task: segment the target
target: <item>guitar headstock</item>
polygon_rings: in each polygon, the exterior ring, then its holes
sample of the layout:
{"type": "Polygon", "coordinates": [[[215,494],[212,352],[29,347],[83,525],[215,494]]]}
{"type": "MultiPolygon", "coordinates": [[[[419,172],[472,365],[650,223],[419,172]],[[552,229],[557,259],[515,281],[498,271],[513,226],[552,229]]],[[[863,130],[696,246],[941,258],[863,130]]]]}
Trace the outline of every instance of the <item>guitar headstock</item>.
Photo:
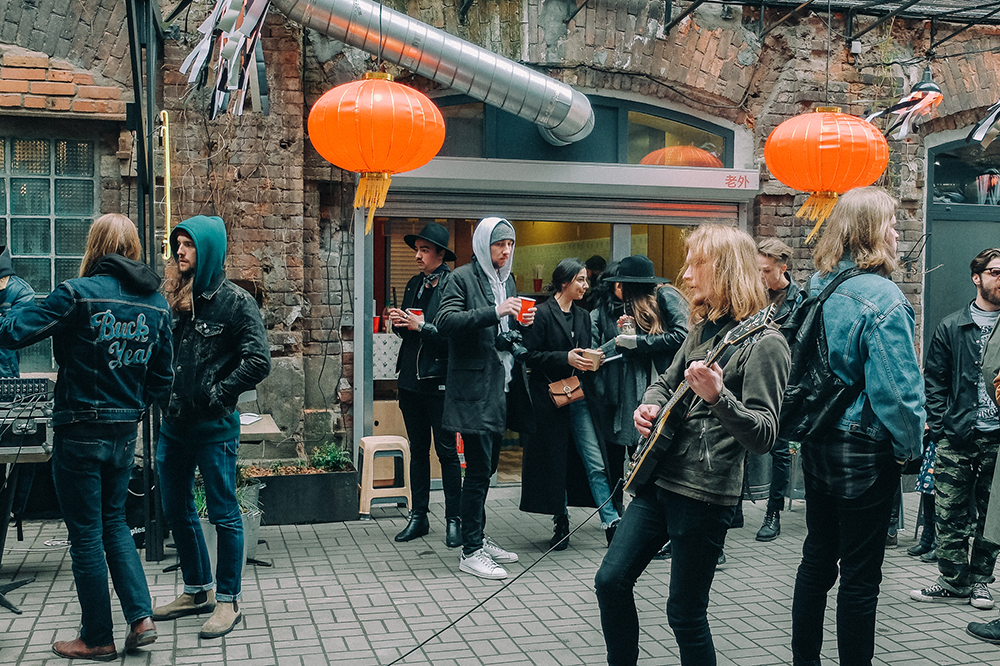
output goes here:
{"type": "Polygon", "coordinates": [[[771,304],[741,322],[731,330],[727,332],[723,339],[722,344],[729,345],[734,345],[753,335],[768,326],[771,321],[776,310],[776,306],[771,304]]]}

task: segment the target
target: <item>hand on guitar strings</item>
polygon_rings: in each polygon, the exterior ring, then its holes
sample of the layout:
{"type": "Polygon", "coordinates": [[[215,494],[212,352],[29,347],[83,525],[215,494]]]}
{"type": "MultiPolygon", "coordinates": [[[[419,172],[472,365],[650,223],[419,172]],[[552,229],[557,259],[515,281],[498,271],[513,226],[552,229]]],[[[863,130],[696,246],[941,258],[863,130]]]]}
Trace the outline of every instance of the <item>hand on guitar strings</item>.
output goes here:
{"type": "Polygon", "coordinates": [[[655,419],[660,410],[660,406],[651,404],[640,404],[638,408],[634,411],[633,417],[635,426],[639,433],[644,437],[649,437],[655,419]]]}
{"type": "Polygon", "coordinates": [[[718,401],[724,387],[723,380],[723,371],[719,363],[713,363],[710,367],[701,361],[693,361],[685,371],[685,379],[692,391],[708,405],[713,405],[718,401]]]}

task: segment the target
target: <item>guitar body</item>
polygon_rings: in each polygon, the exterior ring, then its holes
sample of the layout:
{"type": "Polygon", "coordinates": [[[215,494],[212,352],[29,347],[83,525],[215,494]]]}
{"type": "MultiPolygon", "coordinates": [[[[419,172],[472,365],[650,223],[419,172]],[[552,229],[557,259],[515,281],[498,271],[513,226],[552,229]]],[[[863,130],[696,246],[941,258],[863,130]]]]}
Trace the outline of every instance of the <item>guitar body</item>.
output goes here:
{"type": "Polygon", "coordinates": [[[676,431],[675,419],[671,418],[673,411],[665,406],[658,418],[649,437],[643,438],[629,462],[624,481],[624,491],[634,495],[649,482],[655,469],[660,461],[670,449],[670,444],[676,431]]]}

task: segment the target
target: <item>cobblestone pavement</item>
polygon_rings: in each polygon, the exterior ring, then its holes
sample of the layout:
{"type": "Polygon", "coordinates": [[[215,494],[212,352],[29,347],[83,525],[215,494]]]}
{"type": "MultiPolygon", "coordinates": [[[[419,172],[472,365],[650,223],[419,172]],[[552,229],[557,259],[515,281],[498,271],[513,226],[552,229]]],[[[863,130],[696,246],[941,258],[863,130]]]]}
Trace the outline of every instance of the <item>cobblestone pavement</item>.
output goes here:
{"type": "MultiPolygon", "coordinates": [[[[397,545],[391,538],[405,523],[405,510],[394,506],[374,508],[372,521],[262,528],[257,558],[273,562],[273,567],[248,566],[244,578],[244,622],[223,639],[201,640],[197,636],[203,617],[158,623],[159,641],[120,660],[127,665],[173,665],[308,666],[327,664],[388,665],[500,588],[502,584],[458,573],[459,551],[444,547],[441,491],[432,493],[432,531],[426,538],[397,545]]],[[[483,664],[531,664],[561,666],[604,663],[604,650],[592,580],[605,550],[604,535],[595,516],[572,535],[569,549],[548,556],[485,605],[398,663],[467,666],[483,664]]],[[[745,503],[746,527],[729,532],[726,550],[728,561],[716,574],[709,613],[721,665],[758,666],[790,663],[790,597],[804,531],[804,501],[782,514],[782,535],[771,544],[753,540],[763,516],[763,503],[745,503]]],[[[912,539],[917,496],[906,494],[906,528],[898,548],[887,551],[879,609],[876,664],[1000,664],[1000,648],[966,636],[966,623],[996,619],[998,610],[976,610],[967,605],[916,603],[908,599],[908,590],[933,583],[937,569],[904,554],[912,539]]],[[[0,581],[36,576],[36,581],[9,594],[24,611],[20,617],[0,608],[0,664],[68,664],[50,652],[51,642],[75,637],[79,616],[64,530],[59,520],[26,523],[23,543],[9,533],[0,581]]],[[[488,504],[488,531],[501,544],[519,553],[521,561],[508,567],[512,577],[522,572],[545,551],[551,531],[550,518],[518,511],[519,487],[492,488],[488,504]]],[[[670,561],[654,561],[636,587],[642,628],[640,664],[678,664],[676,647],[664,615],[670,561]]],[[[162,573],[175,560],[169,549],[166,561],[144,563],[155,604],[170,601],[182,586],[179,572],[162,573]]],[[[836,663],[833,598],[827,616],[826,663],[836,663]]],[[[590,513],[573,508],[570,521],[576,525],[590,513]]],[[[119,615],[119,649],[127,628],[119,615]]]]}

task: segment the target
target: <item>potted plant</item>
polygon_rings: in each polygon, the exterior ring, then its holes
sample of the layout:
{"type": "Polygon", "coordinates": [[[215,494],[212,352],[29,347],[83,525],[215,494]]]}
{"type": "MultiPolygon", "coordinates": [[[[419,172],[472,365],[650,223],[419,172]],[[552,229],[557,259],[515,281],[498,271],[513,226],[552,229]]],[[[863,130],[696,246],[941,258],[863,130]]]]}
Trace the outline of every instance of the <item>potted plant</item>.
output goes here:
{"type": "Polygon", "coordinates": [[[266,484],[261,488],[260,502],[263,512],[261,525],[301,524],[357,520],[359,507],[357,474],[349,453],[336,441],[330,441],[314,448],[308,460],[276,461],[269,466],[249,465],[242,468],[241,473],[247,479],[266,479],[266,484]]]}

